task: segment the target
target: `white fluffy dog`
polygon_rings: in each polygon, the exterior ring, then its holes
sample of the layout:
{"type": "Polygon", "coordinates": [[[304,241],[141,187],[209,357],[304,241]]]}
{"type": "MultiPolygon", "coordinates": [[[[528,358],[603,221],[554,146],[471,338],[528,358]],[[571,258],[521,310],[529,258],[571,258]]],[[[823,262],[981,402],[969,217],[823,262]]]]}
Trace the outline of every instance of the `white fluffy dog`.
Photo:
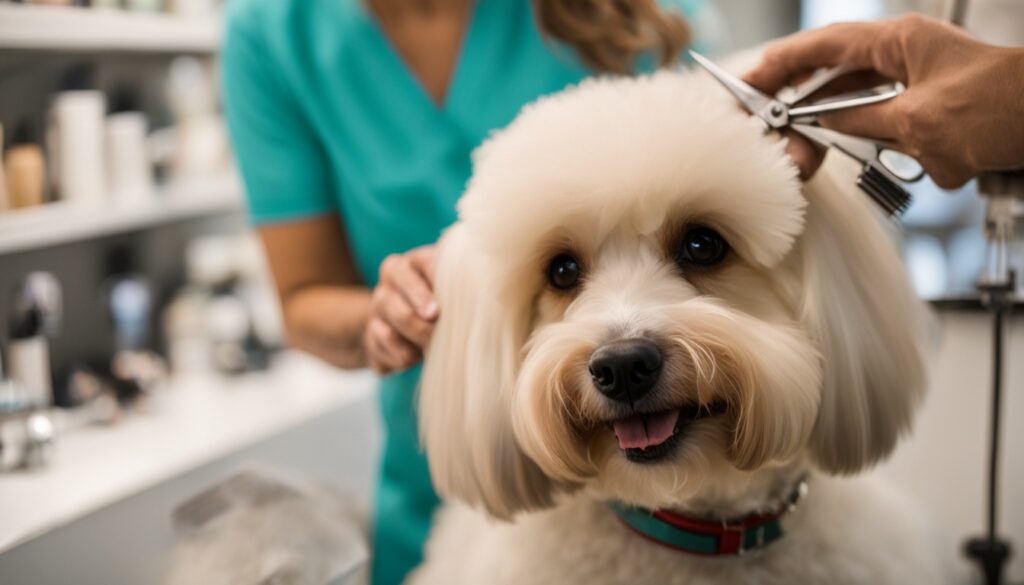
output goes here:
{"type": "Polygon", "coordinates": [[[907,503],[874,481],[831,477],[856,473],[885,457],[908,427],[924,389],[922,354],[926,316],[871,201],[831,164],[803,186],[781,143],[705,78],[667,71],[645,78],[592,80],[534,104],[475,153],[473,178],[459,204],[460,220],[444,237],[435,281],[442,311],[425,368],[419,402],[422,433],[435,485],[452,502],[440,513],[424,564],[411,579],[416,584],[900,584],[934,584],[942,580],[923,522],[907,503]]]}

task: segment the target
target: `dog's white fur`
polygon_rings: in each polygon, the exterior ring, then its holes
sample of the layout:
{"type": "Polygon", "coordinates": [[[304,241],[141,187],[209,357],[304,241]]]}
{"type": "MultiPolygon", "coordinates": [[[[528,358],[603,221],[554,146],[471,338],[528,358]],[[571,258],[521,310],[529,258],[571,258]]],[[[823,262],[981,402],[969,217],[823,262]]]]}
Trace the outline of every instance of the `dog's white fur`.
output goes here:
{"type": "Polygon", "coordinates": [[[419,404],[422,435],[435,484],[443,495],[467,504],[451,504],[440,514],[423,566],[411,580],[417,584],[504,583],[612,584],[627,583],[887,584],[937,583],[941,578],[920,518],[900,498],[868,480],[829,477],[856,473],[890,454],[922,396],[925,311],[905,275],[891,237],[842,164],[830,164],[812,181],[802,186],[782,144],[703,77],[667,71],[638,79],[596,79],[535,103],[475,153],[473,177],[459,205],[460,220],[443,238],[435,282],[442,311],[425,367],[419,404]],[[593,388],[586,363],[596,346],[625,336],[657,338],[667,359],[658,399],[670,405],[726,403],[726,413],[693,421],[670,460],[648,465],[627,461],[607,424],[616,408],[593,388]],[[740,558],[704,558],[675,552],[640,538],[621,525],[606,506],[608,500],[720,519],[775,509],[800,477],[810,474],[810,497],[783,519],[784,539],[740,558]],[[733,251],[723,265],[704,271],[680,270],[667,252],[685,228],[699,223],[723,233],[733,251]],[[581,287],[568,296],[546,285],[547,263],[562,250],[578,255],[585,273],[581,287]]]}

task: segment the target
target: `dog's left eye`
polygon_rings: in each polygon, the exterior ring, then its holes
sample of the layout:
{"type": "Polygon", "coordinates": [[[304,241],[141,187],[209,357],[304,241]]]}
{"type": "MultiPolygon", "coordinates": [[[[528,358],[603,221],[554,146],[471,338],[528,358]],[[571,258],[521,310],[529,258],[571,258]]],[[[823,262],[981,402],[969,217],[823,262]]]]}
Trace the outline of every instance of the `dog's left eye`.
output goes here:
{"type": "Polygon", "coordinates": [[[695,227],[690,229],[684,234],[677,253],[677,261],[681,264],[688,264],[702,266],[711,266],[720,263],[725,257],[729,249],[728,244],[720,234],[714,230],[706,227],[695,227]]]}
{"type": "Polygon", "coordinates": [[[548,282],[555,288],[562,290],[570,289],[576,286],[579,280],[581,271],[578,261],[573,256],[566,254],[561,254],[553,259],[549,265],[548,274],[548,282]]]}

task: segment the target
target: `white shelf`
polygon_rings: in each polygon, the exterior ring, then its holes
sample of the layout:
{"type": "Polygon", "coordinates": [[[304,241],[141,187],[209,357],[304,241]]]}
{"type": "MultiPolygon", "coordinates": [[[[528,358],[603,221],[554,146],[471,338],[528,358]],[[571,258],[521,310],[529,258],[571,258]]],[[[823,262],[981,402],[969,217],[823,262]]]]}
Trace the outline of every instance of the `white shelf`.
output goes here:
{"type": "Polygon", "coordinates": [[[271,371],[229,379],[212,374],[193,374],[173,379],[153,412],[131,414],[114,427],[95,426],[74,428],[58,435],[54,459],[49,466],[36,472],[0,473],[0,553],[16,545],[190,470],[335,410],[348,407],[371,396],[377,380],[369,371],[343,372],[307,356],[288,351],[277,359],[271,371]]]}
{"type": "Polygon", "coordinates": [[[63,202],[50,203],[39,207],[0,213],[0,256],[9,254],[131,231],[181,220],[216,214],[241,211],[243,207],[238,183],[234,180],[226,180],[211,184],[189,186],[181,185],[160,190],[150,201],[127,204],[109,203],[103,206],[92,206],[63,202]]]}
{"type": "Polygon", "coordinates": [[[219,49],[221,33],[219,20],[211,18],[186,18],[162,14],[150,14],[107,9],[21,5],[0,3],[0,49],[99,52],[113,51],[130,52],[209,53],[219,49]]]}

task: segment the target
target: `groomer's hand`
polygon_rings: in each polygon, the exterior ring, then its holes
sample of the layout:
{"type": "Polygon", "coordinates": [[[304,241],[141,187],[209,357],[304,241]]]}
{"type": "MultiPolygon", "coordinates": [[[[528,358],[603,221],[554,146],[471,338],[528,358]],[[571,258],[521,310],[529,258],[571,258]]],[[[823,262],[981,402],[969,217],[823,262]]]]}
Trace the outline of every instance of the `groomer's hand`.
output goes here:
{"type": "MultiPolygon", "coordinates": [[[[843,23],[796,34],[769,45],[759,66],[744,76],[746,81],[771,94],[785,85],[798,81],[819,67],[847,64],[864,71],[857,75],[863,88],[877,83],[883,78],[901,81],[908,88],[902,95],[882,103],[820,116],[822,125],[850,134],[890,140],[918,160],[939,187],[956,188],[981,172],[1024,168],[1024,49],[996,47],[979,42],[954,26],[918,15],[909,15],[900,18],[874,22],[843,23]]],[[[791,139],[790,151],[805,177],[813,173],[820,161],[802,140],[791,139]]]]}
{"type": "Polygon", "coordinates": [[[378,283],[372,294],[371,313],[364,336],[365,351],[371,368],[378,373],[383,375],[409,368],[422,360],[423,350],[429,342],[439,311],[433,292],[433,273],[436,248],[432,245],[417,248],[406,253],[388,256],[381,265],[378,283]]]}

